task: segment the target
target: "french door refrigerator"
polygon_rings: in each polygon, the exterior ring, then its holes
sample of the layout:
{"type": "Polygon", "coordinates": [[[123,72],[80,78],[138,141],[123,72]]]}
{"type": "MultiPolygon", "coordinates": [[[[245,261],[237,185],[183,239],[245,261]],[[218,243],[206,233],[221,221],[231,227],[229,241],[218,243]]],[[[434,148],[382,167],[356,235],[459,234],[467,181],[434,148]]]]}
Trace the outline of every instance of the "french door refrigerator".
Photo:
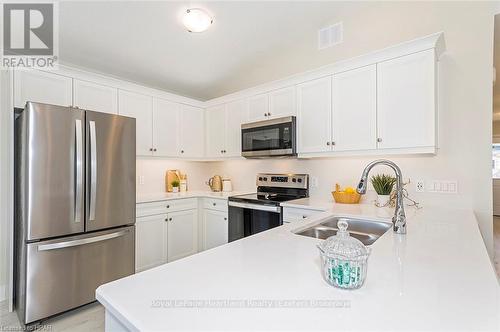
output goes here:
{"type": "Polygon", "coordinates": [[[135,273],[135,176],[136,154],[135,119],[121,116],[83,110],[75,108],[29,102],[16,121],[16,201],[16,223],[15,227],[16,245],[16,283],[15,304],[21,323],[28,324],[94,301],[96,288],[101,284],[135,273]]]}

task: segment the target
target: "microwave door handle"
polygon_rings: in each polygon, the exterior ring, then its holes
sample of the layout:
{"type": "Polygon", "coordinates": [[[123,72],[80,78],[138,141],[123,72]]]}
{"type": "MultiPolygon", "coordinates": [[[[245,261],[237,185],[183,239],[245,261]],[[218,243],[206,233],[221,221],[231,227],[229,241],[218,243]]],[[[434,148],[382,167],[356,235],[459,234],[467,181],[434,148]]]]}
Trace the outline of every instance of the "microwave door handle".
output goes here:
{"type": "Polygon", "coordinates": [[[95,220],[96,207],[97,173],[97,161],[96,132],[95,121],[89,121],[90,135],[90,188],[89,211],[89,221],[95,220]]]}
{"type": "Polygon", "coordinates": [[[75,119],[75,133],[76,137],[75,144],[75,174],[76,178],[75,183],[75,199],[74,222],[77,223],[81,222],[82,218],[82,205],[83,183],[83,160],[82,156],[83,150],[82,119],[75,119]]]}

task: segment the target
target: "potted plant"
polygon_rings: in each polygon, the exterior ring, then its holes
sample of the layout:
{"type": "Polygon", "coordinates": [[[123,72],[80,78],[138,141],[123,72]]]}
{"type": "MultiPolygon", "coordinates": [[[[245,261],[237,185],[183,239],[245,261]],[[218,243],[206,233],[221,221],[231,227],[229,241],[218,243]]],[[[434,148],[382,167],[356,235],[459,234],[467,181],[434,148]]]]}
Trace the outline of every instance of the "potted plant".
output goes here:
{"type": "Polygon", "coordinates": [[[177,193],[179,192],[180,182],[178,180],[174,180],[171,182],[172,188],[172,192],[177,193]]]}
{"type": "Polygon", "coordinates": [[[379,174],[371,177],[371,182],[374,188],[377,193],[377,206],[381,207],[385,206],[389,203],[390,199],[390,195],[393,189],[394,185],[396,181],[396,178],[392,176],[384,174],[379,174]]]}

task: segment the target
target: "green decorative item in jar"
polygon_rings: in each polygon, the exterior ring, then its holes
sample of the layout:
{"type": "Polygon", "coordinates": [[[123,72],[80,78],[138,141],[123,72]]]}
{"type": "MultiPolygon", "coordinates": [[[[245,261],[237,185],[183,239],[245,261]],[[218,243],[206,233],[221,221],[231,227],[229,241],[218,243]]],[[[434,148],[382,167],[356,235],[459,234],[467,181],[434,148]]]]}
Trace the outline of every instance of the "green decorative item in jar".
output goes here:
{"type": "Polygon", "coordinates": [[[348,226],[346,219],[340,219],[337,224],[338,230],[337,235],[328,238],[320,245],[318,245],[320,252],[322,264],[322,274],[326,282],[333,286],[344,289],[357,289],[363,285],[367,274],[367,262],[370,252],[369,248],[365,246],[358,240],[350,236],[347,230],[348,226]]]}
{"type": "Polygon", "coordinates": [[[396,178],[392,176],[384,174],[379,174],[371,177],[371,182],[374,188],[378,195],[390,195],[393,189],[394,185],[396,181],[396,178]]]}

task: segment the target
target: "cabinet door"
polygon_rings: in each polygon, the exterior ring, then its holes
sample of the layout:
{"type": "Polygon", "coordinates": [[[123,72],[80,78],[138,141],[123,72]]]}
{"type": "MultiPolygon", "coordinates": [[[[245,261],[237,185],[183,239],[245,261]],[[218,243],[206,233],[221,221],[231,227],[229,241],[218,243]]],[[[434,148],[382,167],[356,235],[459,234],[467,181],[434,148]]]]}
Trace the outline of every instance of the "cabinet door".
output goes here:
{"type": "Polygon", "coordinates": [[[204,209],[203,228],[203,249],[205,250],[219,246],[228,243],[228,216],[227,212],[224,212],[204,209]]]}
{"type": "Polygon", "coordinates": [[[24,108],[27,101],[37,102],[63,106],[72,106],[72,78],[56,74],[33,70],[16,70],[14,74],[14,93],[15,107],[24,108]]]}
{"type": "Polygon", "coordinates": [[[90,82],[74,79],[73,84],[73,91],[74,105],[82,109],[113,114],[118,114],[118,89],[111,87],[90,82]]]}
{"type": "Polygon", "coordinates": [[[332,88],[333,140],[335,143],[333,150],[337,151],[346,151],[376,149],[376,77],[376,64],[364,67],[334,75],[332,81],[332,88]]]}
{"type": "Polygon", "coordinates": [[[275,118],[279,117],[290,116],[296,116],[296,91],[295,86],[277,90],[269,93],[269,117],[275,118]]]}
{"type": "Polygon", "coordinates": [[[435,59],[434,50],[427,50],[377,64],[378,139],[379,138],[378,148],[397,148],[428,147],[435,146],[435,118],[436,114],[435,97],[435,59]]]}
{"type": "Polygon", "coordinates": [[[154,97],[153,104],[153,119],[152,123],[153,129],[153,156],[172,157],[179,155],[179,136],[180,132],[179,123],[179,111],[180,105],[175,103],[160,99],[154,97]]]}
{"type": "Polygon", "coordinates": [[[263,120],[268,118],[269,108],[269,97],[267,93],[266,94],[262,94],[251,97],[248,100],[248,116],[250,122],[255,121],[263,120]]]}
{"type": "Polygon", "coordinates": [[[247,107],[248,105],[246,100],[241,100],[226,104],[226,152],[223,154],[228,157],[236,157],[241,156],[241,124],[245,122],[247,111],[247,107]]]}
{"type": "Polygon", "coordinates": [[[207,156],[212,157],[224,157],[224,151],[226,148],[226,131],[230,129],[229,127],[226,127],[226,108],[224,104],[220,106],[213,107],[206,110],[207,134],[206,142],[207,156]]]}
{"type": "Polygon", "coordinates": [[[141,271],[166,263],[167,259],[167,215],[165,214],[136,218],[136,271],[141,271]]]}
{"type": "Polygon", "coordinates": [[[182,105],[180,112],[180,123],[179,127],[181,128],[180,141],[180,154],[182,157],[195,158],[200,158],[204,156],[204,142],[205,138],[204,129],[204,110],[199,108],[185,105],[182,105]]]}
{"type": "Polygon", "coordinates": [[[318,79],[297,85],[298,137],[298,153],[324,152],[331,150],[331,135],[332,131],[331,124],[332,123],[331,116],[331,76],[318,79]]]}
{"type": "Polygon", "coordinates": [[[167,242],[168,248],[167,253],[169,262],[197,253],[198,233],[198,217],[197,219],[198,211],[196,210],[186,210],[188,211],[173,212],[168,214],[168,238],[167,242]]]}
{"type": "Polygon", "coordinates": [[[119,90],[119,114],[122,115],[132,117],[136,119],[136,155],[151,156],[153,148],[152,141],[152,97],[132,92],[121,90],[119,90]]]}

